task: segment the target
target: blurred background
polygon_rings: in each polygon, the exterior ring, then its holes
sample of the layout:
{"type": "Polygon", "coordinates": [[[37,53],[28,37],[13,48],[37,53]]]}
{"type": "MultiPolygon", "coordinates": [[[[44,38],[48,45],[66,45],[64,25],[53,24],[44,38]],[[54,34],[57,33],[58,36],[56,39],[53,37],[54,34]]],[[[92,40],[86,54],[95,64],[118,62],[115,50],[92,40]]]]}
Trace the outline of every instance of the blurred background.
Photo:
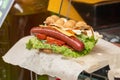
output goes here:
{"type": "MultiPolygon", "coordinates": [[[[120,0],[15,0],[15,1],[6,18],[4,21],[4,22],[0,29],[0,57],[2,57],[20,38],[31,34],[29,32],[32,27],[37,26],[40,24],[43,24],[43,22],[46,18],[47,17],[53,14],[57,14],[56,15],[60,14],[60,16],[63,16],[68,18],[73,19],[77,21],[84,21],[89,25],[91,25],[94,29],[94,30],[98,31],[102,34],[104,39],[115,44],[119,46],[120,40],[120,0]]],[[[19,67],[10,65],[3,62],[2,58],[0,58],[0,80],[30,80],[30,73],[28,70],[22,69],[19,67]]],[[[106,70],[108,70],[109,69],[105,67],[105,68],[95,73],[97,73],[97,74],[101,73],[100,76],[103,73],[106,78],[106,70]]],[[[101,80],[106,80],[104,79],[100,79],[96,78],[96,79],[101,80]]]]}

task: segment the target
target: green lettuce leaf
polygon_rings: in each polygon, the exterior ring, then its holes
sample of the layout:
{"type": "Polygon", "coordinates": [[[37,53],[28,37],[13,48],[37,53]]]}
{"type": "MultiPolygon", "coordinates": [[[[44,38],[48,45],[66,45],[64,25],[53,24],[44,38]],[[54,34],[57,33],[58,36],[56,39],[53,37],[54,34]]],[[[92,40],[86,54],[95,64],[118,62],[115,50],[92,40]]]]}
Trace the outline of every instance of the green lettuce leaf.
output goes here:
{"type": "Polygon", "coordinates": [[[91,37],[89,37],[85,35],[79,35],[77,36],[79,40],[83,41],[85,46],[85,49],[81,52],[74,51],[64,46],[51,45],[44,42],[47,42],[44,40],[39,40],[35,37],[31,38],[26,44],[26,48],[30,50],[33,49],[42,49],[47,48],[45,49],[50,49],[54,52],[52,53],[56,53],[61,54],[67,57],[71,57],[75,58],[89,54],[89,53],[93,48],[95,45],[97,41],[98,40],[95,40],[93,36],[91,37]]]}

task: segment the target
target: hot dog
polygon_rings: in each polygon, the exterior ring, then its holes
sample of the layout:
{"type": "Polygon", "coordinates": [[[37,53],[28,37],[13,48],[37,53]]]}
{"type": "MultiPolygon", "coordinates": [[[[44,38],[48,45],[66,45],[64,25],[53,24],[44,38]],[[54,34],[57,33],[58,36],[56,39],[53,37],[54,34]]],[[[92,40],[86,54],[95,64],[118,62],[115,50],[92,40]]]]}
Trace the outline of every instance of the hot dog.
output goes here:
{"type": "Polygon", "coordinates": [[[74,50],[78,51],[82,51],[84,49],[84,45],[82,41],[78,40],[77,38],[73,36],[72,38],[68,36],[67,36],[64,34],[56,30],[48,28],[34,27],[36,28],[32,28],[31,31],[31,33],[35,34],[33,33],[37,34],[35,33],[45,34],[45,35],[53,37],[63,41],[66,43],[67,43],[67,45],[71,46],[74,50]]]}
{"type": "Polygon", "coordinates": [[[97,35],[97,36],[92,27],[86,24],[85,22],[81,21],[68,20],[64,18],[61,18],[55,15],[52,15],[45,19],[44,24],[36,27],[31,28],[30,32],[34,37],[27,42],[26,44],[26,48],[29,49],[37,49],[46,53],[46,52],[53,53],[58,53],[64,55],[62,56],[73,57],[79,57],[87,54],[92,50],[96,43],[99,38],[101,38],[101,34],[100,36],[98,32],[97,35]]]}

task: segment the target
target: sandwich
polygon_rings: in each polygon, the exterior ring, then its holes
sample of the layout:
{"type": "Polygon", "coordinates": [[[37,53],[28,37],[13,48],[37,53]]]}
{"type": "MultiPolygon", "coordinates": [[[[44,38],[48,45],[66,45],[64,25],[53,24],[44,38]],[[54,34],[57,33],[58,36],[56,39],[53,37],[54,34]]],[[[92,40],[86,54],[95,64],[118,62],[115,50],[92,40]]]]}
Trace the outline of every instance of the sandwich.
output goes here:
{"type": "Polygon", "coordinates": [[[33,36],[26,44],[26,48],[30,50],[35,49],[40,50],[38,51],[43,52],[47,54],[58,54],[62,55],[66,57],[70,57],[75,58],[86,55],[90,53],[94,47],[98,40],[98,39],[102,37],[99,33],[94,31],[92,27],[88,25],[83,21],[77,21],[70,19],[69,20],[63,17],[61,17],[54,15],[50,15],[52,16],[47,17],[45,21],[44,21],[42,25],[36,26],[32,28],[31,28],[30,32],[33,36]]]}

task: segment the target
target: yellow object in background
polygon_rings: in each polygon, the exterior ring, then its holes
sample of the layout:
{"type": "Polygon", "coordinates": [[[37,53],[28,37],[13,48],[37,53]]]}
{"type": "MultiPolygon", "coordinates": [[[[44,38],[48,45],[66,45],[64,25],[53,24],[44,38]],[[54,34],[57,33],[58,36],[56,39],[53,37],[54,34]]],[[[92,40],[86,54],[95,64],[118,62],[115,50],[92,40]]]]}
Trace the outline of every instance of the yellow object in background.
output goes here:
{"type": "Polygon", "coordinates": [[[108,0],[73,0],[71,1],[82,2],[90,4],[93,4],[104,1],[110,1],[108,0]]]}
{"type": "MultiPolygon", "coordinates": [[[[83,20],[79,13],[77,12],[73,6],[73,5],[70,6],[70,10],[68,16],[67,13],[69,4],[69,0],[63,0],[63,2],[61,11],[60,15],[66,16],[77,21],[78,21],[82,20],[83,22],[83,20]]],[[[55,13],[59,13],[60,5],[62,1],[62,0],[49,0],[48,8],[49,9],[47,10],[55,13]]],[[[109,1],[107,0],[71,0],[73,1],[82,2],[86,3],[91,4],[97,3],[103,1],[109,1]]]]}
{"type": "MultiPolygon", "coordinates": [[[[68,16],[67,15],[68,8],[69,2],[68,0],[63,0],[62,8],[61,11],[60,15],[61,15],[69,17],[70,18],[78,21],[83,20],[77,12],[71,4],[70,9],[70,11],[68,15],[68,16]]],[[[55,13],[59,13],[60,5],[62,0],[49,0],[48,11],[54,12],[55,13]]]]}

